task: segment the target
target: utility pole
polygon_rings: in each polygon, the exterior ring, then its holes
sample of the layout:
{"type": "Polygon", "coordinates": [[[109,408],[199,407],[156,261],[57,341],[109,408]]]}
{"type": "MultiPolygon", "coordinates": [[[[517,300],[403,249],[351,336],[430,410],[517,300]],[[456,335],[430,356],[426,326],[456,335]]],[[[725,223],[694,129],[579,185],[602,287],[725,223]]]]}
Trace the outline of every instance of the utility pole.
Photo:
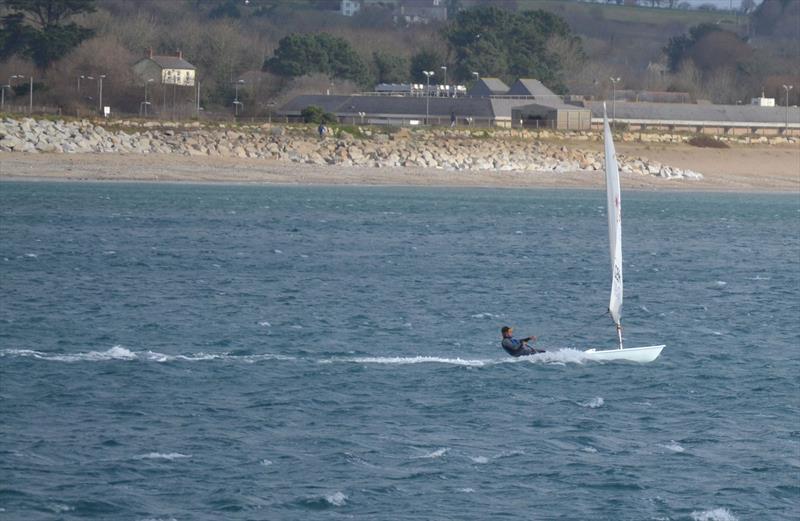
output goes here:
{"type": "Polygon", "coordinates": [[[33,76],[31,76],[30,79],[29,100],[29,114],[32,115],[33,99],[33,76]]]}
{"type": "Polygon", "coordinates": [[[616,92],[616,84],[622,79],[619,77],[610,77],[610,81],[612,82],[612,126],[616,125],[615,124],[615,114],[616,92]]]}
{"type": "Polygon", "coordinates": [[[793,85],[785,85],[784,83],[783,87],[785,91],[785,118],[786,132],[788,135],[789,119],[789,92],[793,87],[793,85]]]}
{"type": "Polygon", "coordinates": [[[430,87],[430,77],[434,75],[434,71],[422,71],[426,78],[426,115],[425,124],[428,125],[429,123],[429,110],[430,90],[429,85],[430,87]]]}

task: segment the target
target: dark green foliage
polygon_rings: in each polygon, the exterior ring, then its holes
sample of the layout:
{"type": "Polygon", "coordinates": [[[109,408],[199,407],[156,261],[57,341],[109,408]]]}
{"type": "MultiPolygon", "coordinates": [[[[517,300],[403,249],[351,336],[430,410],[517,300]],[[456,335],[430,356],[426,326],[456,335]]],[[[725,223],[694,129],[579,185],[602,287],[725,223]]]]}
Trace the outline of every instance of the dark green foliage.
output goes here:
{"type": "Polygon", "coordinates": [[[236,0],[228,0],[213,8],[209,13],[209,17],[213,19],[220,18],[241,18],[241,13],[238,7],[236,0]]]}
{"type": "Polygon", "coordinates": [[[326,33],[314,34],[299,34],[295,33],[281,39],[273,57],[265,61],[263,69],[282,76],[295,77],[317,72],[340,78],[352,80],[359,84],[364,85],[370,82],[369,74],[366,66],[347,41],[326,33]]]}
{"type": "Polygon", "coordinates": [[[402,83],[408,79],[408,61],[401,56],[394,55],[380,51],[373,51],[373,60],[374,74],[375,78],[378,83],[402,83]]]}
{"type": "Polygon", "coordinates": [[[580,42],[572,33],[567,23],[555,14],[539,10],[516,13],[494,7],[484,7],[460,12],[443,33],[456,56],[455,79],[462,81],[470,80],[473,71],[484,77],[497,76],[509,82],[520,77],[529,77],[538,79],[555,90],[564,90],[561,65],[556,55],[547,50],[547,41],[554,36],[576,41],[580,51],[580,42]]]}
{"type": "Polygon", "coordinates": [[[670,39],[667,46],[663,49],[668,61],[668,66],[671,72],[676,72],[680,67],[681,62],[688,57],[694,45],[705,36],[713,32],[722,31],[720,27],[715,24],[705,23],[694,27],[689,30],[689,35],[680,35],[670,39]]]}
{"type": "Polygon", "coordinates": [[[317,123],[315,124],[324,123],[336,123],[338,120],[334,114],[326,112],[321,108],[316,106],[309,106],[301,111],[301,116],[305,123],[317,123]]]}
{"type": "Polygon", "coordinates": [[[441,72],[440,68],[444,63],[444,59],[437,51],[430,49],[424,49],[411,57],[410,72],[413,82],[418,83],[426,83],[426,77],[422,71],[434,71],[436,75],[430,78],[430,84],[443,83],[439,76],[441,72]]]}
{"type": "Polygon", "coordinates": [[[73,15],[95,11],[94,0],[5,0],[5,4],[11,13],[3,17],[0,32],[0,58],[6,58],[18,53],[31,57],[38,67],[43,68],[64,56],[79,44],[93,35],[93,31],[73,23],[64,24],[63,22],[73,15]]]}

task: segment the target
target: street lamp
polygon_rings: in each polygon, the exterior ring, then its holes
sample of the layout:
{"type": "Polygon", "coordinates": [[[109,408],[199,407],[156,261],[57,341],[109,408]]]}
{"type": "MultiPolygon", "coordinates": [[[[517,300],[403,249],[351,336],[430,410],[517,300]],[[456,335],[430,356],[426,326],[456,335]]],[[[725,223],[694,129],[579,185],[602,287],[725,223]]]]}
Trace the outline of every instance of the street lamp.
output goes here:
{"type": "Polygon", "coordinates": [[[148,85],[154,81],[154,78],[150,78],[145,81],[144,100],[140,105],[140,115],[142,115],[142,107],[143,109],[143,113],[144,117],[147,117],[148,106],[152,104],[148,99],[148,85]]]}
{"type": "Polygon", "coordinates": [[[612,82],[612,126],[615,122],[615,112],[616,92],[616,84],[622,79],[619,77],[610,77],[610,81],[612,82]]]}
{"type": "Polygon", "coordinates": [[[103,74],[104,75],[98,75],[99,97],[99,109],[101,114],[104,114],[103,105],[103,79],[107,76],[103,74]]]}
{"type": "Polygon", "coordinates": [[[238,94],[239,87],[244,84],[244,80],[239,79],[236,83],[235,81],[235,99],[233,103],[235,108],[235,116],[239,116],[239,107],[242,106],[242,111],[243,109],[243,103],[239,101],[238,94]]]}
{"type": "Polygon", "coordinates": [[[10,91],[12,87],[12,80],[17,79],[22,79],[25,77],[22,75],[13,75],[9,77],[8,84],[0,86],[0,111],[2,111],[4,107],[4,92],[7,87],[10,91]]]}
{"type": "Polygon", "coordinates": [[[33,76],[31,76],[29,86],[30,84],[29,91],[29,115],[32,115],[33,95],[33,76]]]}
{"type": "Polygon", "coordinates": [[[447,85],[447,66],[441,66],[440,68],[443,72],[443,83],[449,94],[449,89],[447,85]]]}
{"type": "Polygon", "coordinates": [[[789,118],[788,112],[789,102],[789,92],[793,87],[793,85],[786,85],[782,85],[785,91],[785,106],[786,130],[788,134],[789,118]]]}
{"type": "Polygon", "coordinates": [[[422,71],[426,78],[426,117],[425,124],[428,125],[429,121],[429,109],[430,91],[429,87],[430,77],[434,75],[434,71],[422,71]]]}

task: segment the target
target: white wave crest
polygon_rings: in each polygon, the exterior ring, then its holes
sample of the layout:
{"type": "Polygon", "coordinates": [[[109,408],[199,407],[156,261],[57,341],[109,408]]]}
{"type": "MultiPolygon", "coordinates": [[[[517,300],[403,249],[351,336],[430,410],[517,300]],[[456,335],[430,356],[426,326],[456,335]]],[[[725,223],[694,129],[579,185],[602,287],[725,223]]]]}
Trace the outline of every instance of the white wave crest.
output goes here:
{"type": "Polygon", "coordinates": [[[362,357],[334,360],[330,361],[335,361],[350,362],[368,364],[401,364],[399,365],[426,363],[433,363],[448,364],[464,366],[474,366],[479,367],[498,362],[494,360],[482,360],[478,359],[472,360],[457,358],[451,358],[424,356],[416,356],[414,357],[362,357]]]}
{"type": "Polygon", "coordinates": [[[582,407],[589,408],[598,408],[604,406],[604,399],[601,397],[596,397],[586,402],[581,402],[577,403],[582,407]]]}
{"type": "Polygon", "coordinates": [[[456,490],[459,492],[468,493],[474,493],[475,491],[475,489],[468,487],[464,488],[460,488],[456,490]]]}
{"type": "Polygon", "coordinates": [[[442,457],[451,449],[447,448],[441,448],[431,452],[417,457],[420,459],[436,459],[442,457]]]}
{"type": "Polygon", "coordinates": [[[489,458],[488,458],[484,456],[476,456],[474,457],[470,456],[469,458],[473,463],[480,464],[485,464],[489,462],[489,458]]]}
{"type": "Polygon", "coordinates": [[[164,453],[153,452],[146,454],[138,455],[133,459],[164,459],[172,461],[178,459],[190,458],[193,456],[180,453],[164,453]]]}
{"type": "Polygon", "coordinates": [[[330,504],[334,506],[343,506],[348,498],[348,496],[341,492],[337,491],[337,492],[325,496],[325,500],[330,504]]]}
{"type": "Polygon", "coordinates": [[[727,508],[718,508],[713,510],[701,511],[696,511],[691,513],[692,519],[695,521],[739,521],[727,508]]]}
{"type": "Polygon", "coordinates": [[[6,356],[13,357],[30,357],[42,360],[64,362],[92,362],[116,360],[131,361],[147,361],[160,363],[178,361],[197,362],[204,361],[219,360],[236,362],[253,363],[266,360],[296,360],[296,357],[268,353],[249,355],[235,355],[228,353],[208,353],[202,352],[184,355],[172,355],[151,351],[132,351],[120,345],[113,347],[106,351],[92,351],[80,353],[72,353],[62,354],[23,349],[6,349],[0,350],[0,357],[6,356]]]}
{"type": "Polygon", "coordinates": [[[673,440],[669,440],[671,441],[667,444],[660,444],[660,446],[664,448],[673,452],[680,453],[686,452],[685,451],[684,447],[683,447],[675,441],[673,440]]]}
{"type": "Polygon", "coordinates": [[[270,460],[268,459],[264,459],[259,463],[263,466],[270,466],[274,463],[270,460]]]}

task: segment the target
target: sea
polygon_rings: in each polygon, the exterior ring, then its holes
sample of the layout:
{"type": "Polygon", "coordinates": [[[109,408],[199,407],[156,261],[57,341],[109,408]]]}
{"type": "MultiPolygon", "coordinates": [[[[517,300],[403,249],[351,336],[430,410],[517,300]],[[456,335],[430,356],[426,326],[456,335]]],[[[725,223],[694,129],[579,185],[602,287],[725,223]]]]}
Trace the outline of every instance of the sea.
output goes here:
{"type": "Polygon", "coordinates": [[[660,357],[650,364],[587,361],[583,349],[616,347],[616,332],[607,310],[611,279],[604,191],[584,190],[298,186],[5,181],[0,184],[0,520],[129,520],[133,521],[366,519],[373,520],[797,520],[800,516],[800,196],[794,195],[623,191],[624,341],[627,347],[667,344],[660,357]],[[544,354],[514,359],[499,348],[501,326],[514,326],[516,336],[536,335],[544,354]]]}

